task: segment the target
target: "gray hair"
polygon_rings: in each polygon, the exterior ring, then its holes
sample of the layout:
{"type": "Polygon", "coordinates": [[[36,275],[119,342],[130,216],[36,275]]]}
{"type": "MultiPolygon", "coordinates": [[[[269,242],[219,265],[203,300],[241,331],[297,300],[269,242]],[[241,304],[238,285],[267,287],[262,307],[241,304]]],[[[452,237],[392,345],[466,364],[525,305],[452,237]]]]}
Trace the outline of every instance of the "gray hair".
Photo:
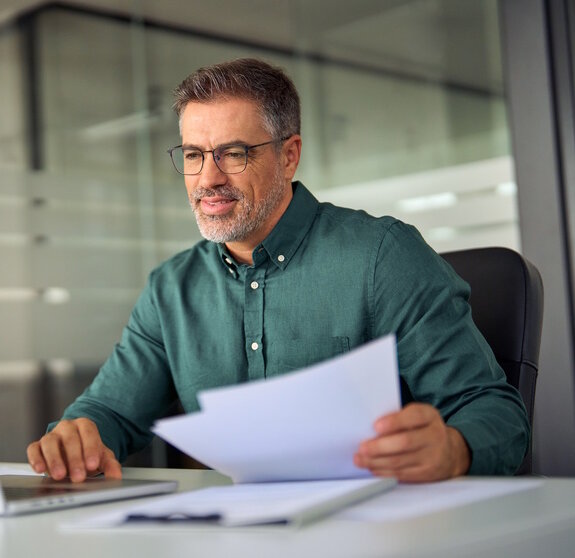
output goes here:
{"type": "Polygon", "coordinates": [[[255,103],[262,117],[264,127],[276,140],[300,133],[300,102],[298,93],[292,81],[281,68],[273,66],[261,60],[249,58],[243,58],[210,66],[202,67],[185,79],[174,91],[175,101],[173,107],[180,118],[188,102],[206,103],[235,98],[244,99],[255,103]]]}

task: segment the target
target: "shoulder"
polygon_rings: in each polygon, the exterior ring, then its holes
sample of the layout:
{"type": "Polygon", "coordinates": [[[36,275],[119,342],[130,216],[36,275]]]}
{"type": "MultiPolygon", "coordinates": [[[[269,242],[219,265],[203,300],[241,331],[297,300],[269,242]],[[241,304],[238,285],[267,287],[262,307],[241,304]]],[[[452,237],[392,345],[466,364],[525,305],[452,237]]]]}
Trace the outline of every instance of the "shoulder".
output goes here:
{"type": "Polygon", "coordinates": [[[416,227],[389,215],[376,217],[363,210],[350,209],[323,202],[319,204],[316,224],[321,235],[334,238],[338,250],[346,254],[355,253],[356,257],[367,258],[380,275],[382,273],[394,283],[410,280],[428,282],[433,280],[441,283],[454,281],[454,275],[444,260],[426,241],[416,227]]]}
{"type": "Polygon", "coordinates": [[[210,268],[209,263],[214,261],[219,257],[216,243],[202,240],[190,248],[180,252],[172,256],[154,268],[150,274],[150,282],[154,283],[158,282],[171,284],[190,279],[191,276],[210,268]]]}
{"type": "Polygon", "coordinates": [[[316,224],[325,228],[330,228],[335,231],[339,229],[343,231],[356,231],[362,234],[384,234],[397,223],[401,223],[399,220],[391,216],[386,216],[376,217],[361,209],[353,209],[339,206],[326,202],[319,202],[317,209],[316,224]]]}
{"type": "Polygon", "coordinates": [[[389,215],[376,217],[366,211],[341,207],[330,203],[322,202],[318,206],[314,229],[323,237],[332,237],[347,245],[363,246],[364,250],[371,248],[376,252],[380,258],[389,255],[391,251],[399,250],[408,254],[433,252],[415,227],[389,215]]]}

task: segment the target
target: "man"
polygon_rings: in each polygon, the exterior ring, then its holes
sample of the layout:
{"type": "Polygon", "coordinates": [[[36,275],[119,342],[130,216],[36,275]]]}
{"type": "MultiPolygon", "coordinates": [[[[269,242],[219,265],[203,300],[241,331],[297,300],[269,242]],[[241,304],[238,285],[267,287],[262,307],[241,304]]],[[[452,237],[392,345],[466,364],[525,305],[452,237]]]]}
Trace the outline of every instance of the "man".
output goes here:
{"type": "Polygon", "coordinates": [[[266,378],[327,359],[388,333],[396,333],[404,409],[378,419],[372,439],[361,442],[353,459],[356,465],[382,476],[395,476],[402,481],[433,481],[468,473],[511,474],[520,465],[529,441],[529,424],[518,392],[508,385],[487,344],[473,325],[467,300],[469,287],[427,246],[415,229],[390,217],[376,219],[365,213],[319,203],[300,182],[292,183],[301,155],[299,98],[292,82],[281,70],[258,60],[244,59],[198,70],[177,87],[175,108],[179,116],[182,145],[169,151],[175,166],[184,176],[189,201],[205,240],[154,269],[118,345],[90,387],[65,412],[64,417],[42,439],[28,446],[28,459],[35,471],[79,481],[98,470],[110,477],[121,477],[120,460],[151,441],[150,427],[178,397],[187,413],[199,409],[195,394],[201,389],[266,378]]]}

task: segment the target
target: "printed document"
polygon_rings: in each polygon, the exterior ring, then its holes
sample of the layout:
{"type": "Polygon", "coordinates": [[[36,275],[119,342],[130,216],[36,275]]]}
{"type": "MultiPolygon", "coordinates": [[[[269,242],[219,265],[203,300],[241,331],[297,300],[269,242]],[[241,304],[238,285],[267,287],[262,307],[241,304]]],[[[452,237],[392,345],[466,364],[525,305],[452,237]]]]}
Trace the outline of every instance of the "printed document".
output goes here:
{"type": "Polygon", "coordinates": [[[157,421],[153,429],[155,433],[179,449],[201,462],[238,482],[260,482],[368,478],[370,473],[353,465],[353,457],[361,442],[374,436],[373,423],[379,416],[399,410],[401,405],[395,336],[389,335],[362,346],[341,356],[299,371],[275,378],[201,392],[198,397],[202,411],[157,421]]]}
{"type": "Polygon", "coordinates": [[[254,525],[283,525],[297,527],[316,521],[345,507],[363,501],[392,488],[397,484],[394,479],[371,478],[360,479],[244,484],[227,486],[218,486],[157,498],[149,502],[137,504],[71,522],[67,527],[77,529],[105,528],[126,525],[151,525],[161,523],[183,523],[187,524],[208,523],[230,527],[254,525]]]}

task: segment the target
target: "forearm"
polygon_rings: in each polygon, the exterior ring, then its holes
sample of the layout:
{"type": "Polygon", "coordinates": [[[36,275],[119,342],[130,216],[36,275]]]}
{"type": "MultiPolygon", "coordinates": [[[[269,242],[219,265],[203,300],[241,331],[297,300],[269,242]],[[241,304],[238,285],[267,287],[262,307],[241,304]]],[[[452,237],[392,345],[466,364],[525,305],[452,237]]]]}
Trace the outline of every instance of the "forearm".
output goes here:
{"type": "Polygon", "coordinates": [[[458,430],[464,438],[469,448],[471,460],[468,474],[475,475],[511,475],[515,473],[521,464],[529,446],[530,430],[529,423],[520,401],[498,400],[491,400],[487,399],[483,401],[475,401],[448,419],[447,424],[458,430]]]}

